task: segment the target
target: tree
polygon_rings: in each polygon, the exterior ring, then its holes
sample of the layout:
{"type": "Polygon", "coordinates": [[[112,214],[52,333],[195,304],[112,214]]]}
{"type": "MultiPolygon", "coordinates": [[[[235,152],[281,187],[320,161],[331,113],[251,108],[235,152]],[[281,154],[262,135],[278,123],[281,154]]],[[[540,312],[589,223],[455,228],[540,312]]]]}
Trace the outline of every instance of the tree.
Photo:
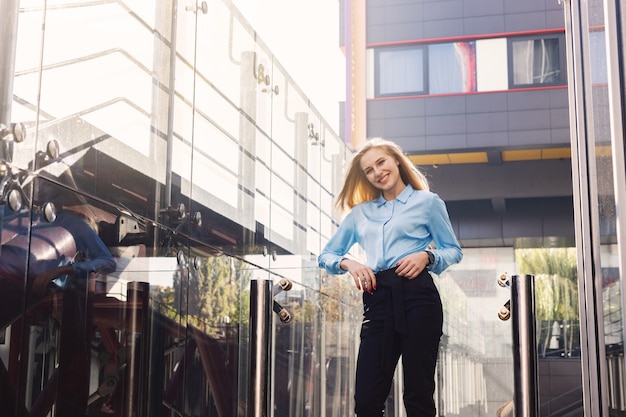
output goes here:
{"type": "Polygon", "coordinates": [[[535,276],[535,300],[537,322],[543,324],[539,329],[538,340],[542,348],[541,354],[545,356],[554,336],[555,325],[562,332],[559,344],[562,355],[569,356],[572,351],[574,343],[578,343],[579,337],[578,332],[571,330],[579,321],[576,253],[574,248],[536,248],[532,249],[516,249],[516,255],[521,274],[530,274],[535,276]]]}
{"type": "Polygon", "coordinates": [[[175,273],[172,287],[157,287],[153,293],[153,299],[159,306],[162,312],[172,319],[185,321],[201,329],[209,335],[220,335],[225,324],[244,323],[248,320],[247,313],[249,309],[249,297],[242,296],[250,277],[250,272],[244,262],[238,259],[222,255],[213,257],[203,258],[198,266],[186,265],[181,265],[175,273]]]}

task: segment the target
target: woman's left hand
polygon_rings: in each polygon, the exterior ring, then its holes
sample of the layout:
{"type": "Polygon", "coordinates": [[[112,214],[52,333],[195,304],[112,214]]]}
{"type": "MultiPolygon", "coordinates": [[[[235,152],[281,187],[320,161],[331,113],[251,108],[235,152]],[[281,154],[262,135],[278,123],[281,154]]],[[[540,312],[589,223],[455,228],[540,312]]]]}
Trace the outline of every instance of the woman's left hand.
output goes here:
{"type": "Polygon", "coordinates": [[[399,261],[396,265],[396,274],[399,276],[405,277],[409,279],[412,279],[416,277],[425,269],[428,264],[428,254],[423,251],[421,252],[413,253],[406,256],[399,261]]]}

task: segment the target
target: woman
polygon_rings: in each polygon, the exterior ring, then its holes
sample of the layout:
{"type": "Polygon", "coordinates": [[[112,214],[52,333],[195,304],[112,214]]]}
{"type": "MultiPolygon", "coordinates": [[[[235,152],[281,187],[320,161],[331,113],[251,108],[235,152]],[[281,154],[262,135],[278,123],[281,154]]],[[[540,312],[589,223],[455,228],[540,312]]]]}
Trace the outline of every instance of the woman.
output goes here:
{"type": "Polygon", "coordinates": [[[435,416],[434,391],[434,374],[442,328],[443,314],[440,298],[429,271],[439,274],[449,266],[462,260],[462,252],[452,228],[444,202],[435,194],[430,192],[426,178],[418,171],[396,143],[380,138],[375,138],[367,141],[351,160],[342,189],[337,198],[337,206],[349,212],[318,258],[319,265],[332,274],[350,273],[357,288],[363,291],[364,316],[361,331],[361,341],[357,362],[355,396],[355,412],[360,417],[383,416],[385,402],[390,390],[397,363],[401,355],[404,369],[404,403],[408,417],[435,416]],[[365,250],[366,262],[362,263],[345,256],[354,244],[358,244],[365,250]],[[436,246],[429,250],[431,242],[436,246]]]}

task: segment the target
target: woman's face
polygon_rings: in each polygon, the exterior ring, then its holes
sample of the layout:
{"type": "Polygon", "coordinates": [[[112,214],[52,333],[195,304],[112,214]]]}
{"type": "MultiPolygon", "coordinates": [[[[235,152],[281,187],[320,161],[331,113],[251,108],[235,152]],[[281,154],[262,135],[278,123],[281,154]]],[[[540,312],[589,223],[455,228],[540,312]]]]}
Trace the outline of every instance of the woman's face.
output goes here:
{"type": "Polygon", "coordinates": [[[404,189],[406,185],[401,179],[399,169],[399,162],[393,157],[387,153],[381,148],[371,148],[363,153],[360,162],[360,166],[370,183],[376,188],[383,192],[383,197],[388,200],[392,200],[404,189]]]}

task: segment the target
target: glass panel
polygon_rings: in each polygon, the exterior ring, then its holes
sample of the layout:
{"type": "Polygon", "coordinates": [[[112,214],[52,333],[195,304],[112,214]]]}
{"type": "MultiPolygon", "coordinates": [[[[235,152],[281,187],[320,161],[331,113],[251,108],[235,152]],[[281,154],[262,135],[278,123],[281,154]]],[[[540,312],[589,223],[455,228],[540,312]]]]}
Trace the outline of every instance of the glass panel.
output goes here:
{"type": "Polygon", "coordinates": [[[377,51],[377,70],[376,74],[378,78],[376,95],[401,95],[423,93],[426,91],[425,82],[425,51],[423,47],[411,47],[409,48],[381,49],[377,51]]]}
{"type": "Polygon", "coordinates": [[[590,66],[591,80],[593,84],[605,84],[608,82],[608,78],[606,54],[606,50],[605,31],[595,30],[589,33],[590,49],[590,66]]]}
{"type": "Polygon", "coordinates": [[[455,43],[437,44],[428,46],[428,55],[429,75],[428,88],[430,94],[442,94],[451,93],[472,92],[476,91],[476,57],[475,42],[453,42],[455,43]]]}
{"type": "Polygon", "coordinates": [[[510,293],[505,289],[499,287],[496,280],[499,275],[508,271],[516,271],[517,267],[513,250],[509,248],[493,248],[471,249],[465,248],[463,261],[435,277],[435,282],[440,292],[444,309],[444,326],[436,375],[436,402],[439,415],[471,415],[492,414],[500,407],[513,399],[513,387],[511,337],[511,323],[498,319],[498,312],[510,297],[510,293]]]}
{"type": "Polygon", "coordinates": [[[292,290],[276,294],[276,300],[292,314],[288,324],[273,314],[272,398],[280,414],[347,416],[353,384],[358,297],[344,279],[322,275],[316,264],[324,221],[332,216],[332,203],[347,151],[337,135],[231,2],[198,2],[195,7],[167,1],[90,2],[62,1],[21,1],[14,114],[32,133],[10,156],[15,164],[2,172],[4,190],[22,190],[23,208],[2,207],[2,302],[0,334],[0,385],[10,393],[10,405],[0,398],[0,409],[8,415],[23,415],[22,409],[37,415],[236,415],[246,411],[249,370],[250,281],[254,279],[292,280],[292,290]],[[42,294],[32,289],[31,282],[44,282],[42,294]],[[57,206],[57,219],[50,217],[49,201],[57,206]]]}
{"type": "MultiPolygon", "coordinates": [[[[585,108],[584,120],[579,126],[587,126],[588,132],[577,132],[580,149],[591,149],[588,161],[584,161],[582,182],[590,181],[589,194],[581,196],[583,208],[589,203],[591,215],[597,218],[597,223],[588,228],[584,227],[579,233],[584,242],[594,242],[587,250],[594,255],[592,272],[586,277],[587,283],[594,279],[595,288],[588,290],[595,293],[601,287],[601,298],[595,300],[593,305],[587,306],[587,311],[593,311],[594,316],[586,319],[588,324],[596,320],[600,327],[596,341],[594,336],[589,341],[598,345],[589,349],[592,363],[595,358],[594,349],[605,354],[597,358],[600,363],[589,373],[600,372],[600,392],[591,391],[585,395],[591,398],[590,404],[592,411],[608,409],[608,414],[620,414],[626,410],[624,384],[623,304],[620,251],[618,235],[620,231],[617,212],[618,205],[615,187],[620,187],[624,180],[613,178],[616,171],[623,175],[623,169],[619,168],[614,171],[613,158],[624,155],[612,155],[615,149],[623,150],[621,134],[622,123],[612,123],[611,118],[622,120],[622,114],[613,114],[616,107],[611,106],[611,90],[621,83],[620,77],[615,77],[616,86],[605,85],[609,79],[607,55],[611,50],[608,45],[620,45],[619,39],[606,39],[607,33],[597,28],[605,28],[605,16],[613,20],[611,9],[605,10],[605,2],[594,0],[585,4],[579,14],[583,23],[581,38],[573,41],[583,46],[584,55],[574,65],[582,65],[580,95],[584,94],[585,108]],[[601,317],[595,317],[597,311],[601,311],[601,317]],[[614,140],[620,145],[615,148],[614,140]]],[[[619,22],[606,22],[607,29],[614,24],[619,33],[619,22]]],[[[609,60],[616,66],[612,69],[617,73],[619,58],[609,60]]]]}
{"type": "Polygon", "coordinates": [[[585,32],[588,37],[591,68],[585,68],[593,84],[591,105],[588,110],[587,118],[593,122],[593,136],[595,144],[595,160],[597,195],[597,203],[599,219],[600,249],[599,269],[601,273],[602,285],[602,306],[604,326],[604,341],[606,357],[606,369],[608,380],[608,405],[610,413],[619,413],[626,410],[623,371],[624,342],[622,312],[623,307],[621,291],[622,285],[617,256],[618,251],[616,237],[618,224],[616,213],[616,198],[614,184],[611,139],[610,117],[623,117],[619,115],[611,115],[609,111],[609,99],[608,86],[601,81],[608,80],[604,33],[595,29],[604,26],[604,2],[595,0],[588,3],[589,25],[585,32]]]}
{"type": "Polygon", "coordinates": [[[559,49],[560,42],[559,38],[545,38],[541,39],[519,40],[512,40],[511,45],[513,81],[513,86],[545,84],[556,84],[562,82],[561,73],[561,53],[559,49]]]}
{"type": "Polygon", "coordinates": [[[507,42],[506,38],[498,38],[494,39],[485,39],[476,41],[476,67],[477,91],[491,91],[504,90],[508,89],[508,85],[507,52],[507,42]]]}

